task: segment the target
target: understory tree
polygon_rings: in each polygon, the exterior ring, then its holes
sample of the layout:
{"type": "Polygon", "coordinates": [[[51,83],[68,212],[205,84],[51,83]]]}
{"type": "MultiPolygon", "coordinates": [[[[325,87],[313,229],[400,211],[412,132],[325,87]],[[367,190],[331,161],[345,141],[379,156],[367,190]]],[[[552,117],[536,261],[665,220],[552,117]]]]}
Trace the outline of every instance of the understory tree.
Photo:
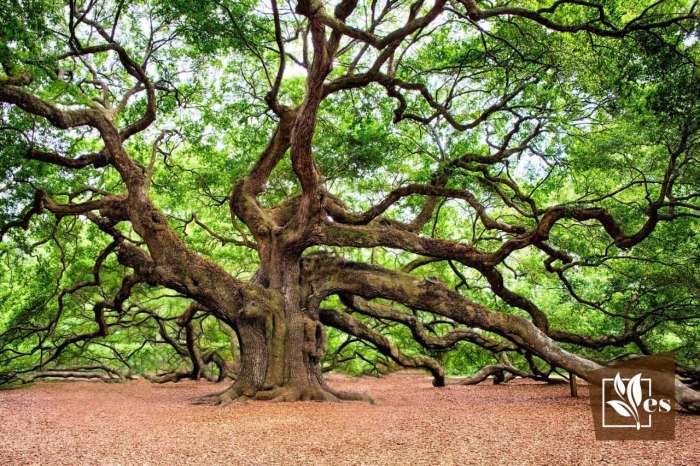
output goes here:
{"type": "MultiPolygon", "coordinates": [[[[324,382],[323,369],[408,367],[429,370],[436,386],[444,386],[446,374],[481,369],[465,383],[522,376],[551,382],[571,373],[587,379],[609,359],[678,349],[679,375],[694,381],[700,340],[699,223],[700,34],[696,3],[683,1],[453,0],[230,1],[5,0],[0,24],[0,91],[2,280],[0,322],[0,369],[3,383],[82,374],[112,380],[147,371],[154,382],[187,378],[236,379],[231,388],[200,400],[212,404],[238,399],[287,400],[364,399],[365,395],[335,391],[324,382]]],[[[678,380],[676,396],[683,409],[700,411],[700,393],[678,380]]]]}

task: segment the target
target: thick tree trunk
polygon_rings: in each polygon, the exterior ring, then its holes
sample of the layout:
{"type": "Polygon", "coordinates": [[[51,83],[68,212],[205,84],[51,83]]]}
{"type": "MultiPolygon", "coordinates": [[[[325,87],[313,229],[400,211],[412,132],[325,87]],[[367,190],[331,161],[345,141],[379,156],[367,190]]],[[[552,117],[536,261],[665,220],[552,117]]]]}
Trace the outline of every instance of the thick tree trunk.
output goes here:
{"type": "Polygon", "coordinates": [[[370,401],[367,395],[335,391],[324,382],[320,362],[325,351],[326,343],[325,330],[319,319],[318,307],[307,303],[303,294],[300,276],[300,256],[285,257],[281,254],[270,254],[256,280],[279,292],[282,297],[281,306],[272,312],[258,313],[254,305],[245,311],[235,323],[236,332],[240,343],[241,369],[236,382],[224,392],[199,398],[197,402],[212,404],[224,404],[231,401],[252,399],[259,400],[290,401],[302,400],[333,401],[349,399],[370,401]]]}

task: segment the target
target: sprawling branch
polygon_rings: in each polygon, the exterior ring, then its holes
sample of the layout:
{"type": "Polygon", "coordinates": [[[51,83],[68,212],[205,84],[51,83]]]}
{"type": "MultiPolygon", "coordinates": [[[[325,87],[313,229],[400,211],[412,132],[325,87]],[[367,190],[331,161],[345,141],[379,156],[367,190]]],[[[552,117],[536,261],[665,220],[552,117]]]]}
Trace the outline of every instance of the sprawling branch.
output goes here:
{"type": "MultiPolygon", "coordinates": [[[[342,261],[317,256],[309,259],[308,268],[309,278],[317,292],[327,296],[338,293],[359,296],[367,299],[382,298],[394,301],[414,309],[428,311],[451,319],[467,326],[480,328],[503,336],[528,352],[535,354],[552,365],[563,368],[588,380],[595,382],[592,378],[601,365],[563,349],[552,339],[528,320],[517,316],[493,311],[482,305],[471,301],[441,284],[431,280],[423,280],[404,273],[369,265],[342,261]]],[[[676,387],[678,402],[687,409],[695,411],[700,410],[700,394],[679,382],[676,387]]]]}
{"type": "Polygon", "coordinates": [[[459,342],[466,341],[477,345],[492,352],[511,351],[517,350],[517,346],[508,341],[498,341],[474,330],[465,328],[460,328],[452,330],[443,335],[437,335],[430,332],[417,316],[396,309],[389,305],[367,301],[362,298],[349,296],[343,299],[344,303],[352,310],[374,318],[401,323],[407,326],[411,331],[415,339],[425,348],[431,350],[442,350],[451,348],[459,342]]]}
{"type": "Polygon", "coordinates": [[[321,322],[325,324],[336,328],[344,332],[369,342],[374,346],[383,354],[389,357],[404,367],[421,368],[430,371],[434,378],[433,383],[436,386],[444,386],[445,382],[444,377],[444,371],[440,365],[433,359],[429,357],[420,355],[412,356],[408,356],[401,352],[389,339],[373,329],[344,312],[322,308],[320,311],[321,322]]]}
{"type": "Polygon", "coordinates": [[[44,151],[37,149],[30,149],[27,153],[26,157],[29,159],[57,165],[68,168],[77,169],[83,168],[91,165],[95,168],[100,168],[106,166],[109,162],[104,152],[100,152],[87,154],[72,158],[60,155],[53,152],[44,151]]]}
{"type": "Polygon", "coordinates": [[[672,15],[666,19],[658,21],[649,20],[649,7],[640,15],[630,21],[620,28],[615,26],[607,16],[602,5],[592,2],[573,0],[556,0],[551,6],[534,10],[519,7],[507,6],[482,9],[477,6],[476,0],[459,0],[465,6],[469,20],[478,21],[500,16],[526,18],[554,31],[570,33],[586,32],[605,37],[620,38],[637,31],[645,31],[663,28],[689,20],[698,20],[698,15],[692,10],[686,14],[672,15]],[[554,13],[561,7],[566,5],[576,5],[585,7],[597,14],[596,18],[588,22],[575,24],[562,24],[547,17],[554,13]]]}
{"type": "Polygon", "coordinates": [[[21,87],[0,82],[0,102],[3,102],[15,105],[30,114],[45,118],[52,124],[58,128],[65,129],[83,126],[95,126],[97,121],[100,117],[99,110],[91,109],[67,110],[63,110],[55,105],[32,94],[21,87]]]}

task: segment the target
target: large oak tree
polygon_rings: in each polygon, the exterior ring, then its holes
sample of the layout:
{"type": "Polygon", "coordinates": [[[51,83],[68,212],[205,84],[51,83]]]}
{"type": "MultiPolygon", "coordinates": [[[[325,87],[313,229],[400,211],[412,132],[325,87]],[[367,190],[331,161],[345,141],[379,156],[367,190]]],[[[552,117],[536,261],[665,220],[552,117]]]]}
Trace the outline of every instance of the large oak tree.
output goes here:
{"type": "MultiPolygon", "coordinates": [[[[237,379],[227,391],[201,400],[216,403],[235,399],[316,400],[361,399],[363,395],[337,392],[323,382],[322,367],[329,326],[349,336],[334,347],[334,362],[360,341],[402,366],[427,369],[438,387],[445,384],[445,354],[466,342],[495,356],[495,361],[467,382],[508,374],[547,379],[558,369],[589,379],[611,348],[647,354],[667,347],[669,337],[683,342],[689,359],[698,339],[697,237],[700,103],[697,5],[682,1],[444,1],[367,0],[268,2],[213,0],[198,2],[9,0],[0,20],[0,85],[3,185],[2,198],[6,299],[23,291],[26,298],[7,320],[2,338],[7,380],[53,367],[67,350],[79,359],[90,345],[106,345],[127,365],[129,359],[105,341],[116,332],[127,342],[157,343],[139,330],[150,323],[177,354],[191,360],[192,370],[166,377],[200,376],[209,363],[237,379]],[[204,315],[234,330],[240,353],[239,369],[217,351],[200,347],[204,315]],[[177,316],[160,312],[168,300],[176,302],[177,316]]],[[[700,394],[678,381],[677,398],[685,409],[700,411],[700,394]]]]}

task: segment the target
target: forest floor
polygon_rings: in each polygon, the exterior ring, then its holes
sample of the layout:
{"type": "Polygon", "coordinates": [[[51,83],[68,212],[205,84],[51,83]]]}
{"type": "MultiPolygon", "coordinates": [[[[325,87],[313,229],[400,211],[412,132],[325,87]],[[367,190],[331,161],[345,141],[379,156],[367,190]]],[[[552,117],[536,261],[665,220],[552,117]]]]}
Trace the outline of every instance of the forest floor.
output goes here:
{"type": "Polygon", "coordinates": [[[14,465],[21,464],[261,464],[374,464],[431,465],[446,464],[525,465],[623,464],[700,465],[700,417],[678,416],[675,442],[595,442],[586,388],[581,386],[578,400],[568,397],[568,386],[552,386],[523,382],[504,385],[454,386],[436,390],[426,376],[399,372],[381,379],[331,376],[328,381],[336,388],[368,392],[377,402],[373,405],[361,402],[321,403],[312,402],[282,403],[253,402],[217,407],[191,405],[190,399],[224,388],[215,384],[188,382],[158,385],[140,381],[118,384],[87,382],[39,383],[27,389],[0,391],[0,464],[14,465]]]}

